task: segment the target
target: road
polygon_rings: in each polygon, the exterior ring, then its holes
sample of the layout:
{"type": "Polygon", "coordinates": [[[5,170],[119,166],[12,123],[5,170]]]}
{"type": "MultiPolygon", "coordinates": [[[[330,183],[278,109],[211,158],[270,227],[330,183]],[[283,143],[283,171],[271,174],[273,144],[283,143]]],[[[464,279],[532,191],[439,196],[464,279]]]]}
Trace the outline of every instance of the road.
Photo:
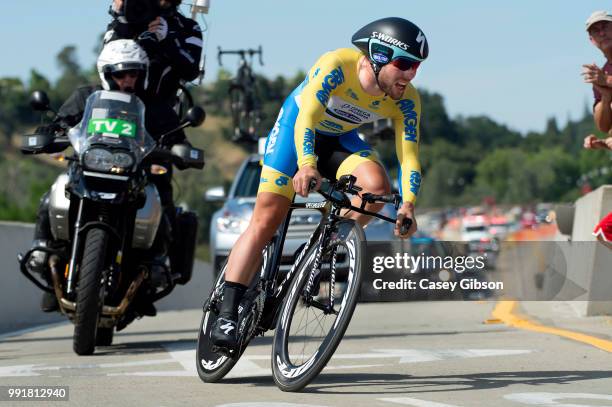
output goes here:
{"type": "MultiPolygon", "coordinates": [[[[48,405],[69,406],[334,406],[397,406],[438,407],[461,406],[612,406],[612,324],[609,317],[578,319],[567,304],[518,304],[522,317],[534,310],[540,313],[540,318],[530,317],[541,325],[561,325],[584,335],[574,338],[552,332],[523,329],[504,324],[499,302],[462,302],[359,303],[346,336],[332,360],[317,380],[299,394],[284,393],[276,388],[271,377],[270,364],[271,334],[255,341],[240,362],[221,384],[203,384],[195,372],[194,350],[201,312],[196,310],[162,312],[157,317],[141,319],[116,336],[113,347],[100,348],[92,357],[78,357],[72,351],[72,326],[65,323],[15,335],[0,337],[0,386],[69,385],[69,401],[48,405]],[[542,308],[556,306],[548,318],[542,308]]],[[[14,405],[42,405],[38,403],[22,402],[14,405]]]]}

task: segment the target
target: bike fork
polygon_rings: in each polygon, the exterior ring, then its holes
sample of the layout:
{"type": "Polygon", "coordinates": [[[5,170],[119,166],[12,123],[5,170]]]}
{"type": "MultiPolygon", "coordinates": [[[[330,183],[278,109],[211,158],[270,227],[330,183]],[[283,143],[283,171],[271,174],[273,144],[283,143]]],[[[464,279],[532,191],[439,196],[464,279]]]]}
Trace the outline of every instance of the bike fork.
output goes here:
{"type": "Polygon", "coordinates": [[[309,277],[306,288],[304,290],[305,301],[308,306],[312,306],[325,312],[325,314],[333,313],[333,314],[337,313],[334,309],[334,298],[335,278],[336,264],[337,246],[334,246],[331,252],[329,292],[330,297],[327,305],[323,304],[313,298],[319,293],[312,293],[315,279],[321,274],[321,262],[324,244],[330,231],[330,225],[326,224],[321,234],[318,243],[317,252],[312,269],[310,271],[309,277]]]}

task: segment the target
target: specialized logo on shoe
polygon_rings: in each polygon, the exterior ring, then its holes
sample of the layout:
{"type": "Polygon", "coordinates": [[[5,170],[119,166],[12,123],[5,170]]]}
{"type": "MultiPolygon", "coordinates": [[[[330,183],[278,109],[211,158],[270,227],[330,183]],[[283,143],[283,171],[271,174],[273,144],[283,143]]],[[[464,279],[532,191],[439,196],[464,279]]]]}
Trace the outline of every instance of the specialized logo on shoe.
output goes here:
{"type": "Polygon", "coordinates": [[[228,322],[223,325],[219,326],[221,327],[219,328],[223,330],[225,335],[229,335],[232,330],[235,329],[235,328],[231,322],[228,322]]]}

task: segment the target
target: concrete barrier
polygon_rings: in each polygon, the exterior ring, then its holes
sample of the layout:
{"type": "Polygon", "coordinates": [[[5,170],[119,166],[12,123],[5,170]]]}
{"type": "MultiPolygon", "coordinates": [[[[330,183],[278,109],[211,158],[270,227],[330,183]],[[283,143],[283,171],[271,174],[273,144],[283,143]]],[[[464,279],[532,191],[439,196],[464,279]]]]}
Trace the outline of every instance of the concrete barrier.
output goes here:
{"type": "Polygon", "coordinates": [[[43,313],[40,309],[40,303],[42,291],[35,286],[20,273],[17,258],[17,253],[27,251],[30,247],[33,235],[33,225],[24,223],[0,222],[0,271],[2,275],[2,283],[0,287],[0,332],[11,331],[43,324],[62,321],[63,317],[57,313],[43,313]]]}
{"type": "MultiPolygon", "coordinates": [[[[587,290],[586,294],[580,299],[585,301],[577,301],[572,304],[582,316],[605,315],[612,315],[612,301],[596,301],[595,299],[609,298],[612,300],[612,264],[605,264],[609,256],[608,249],[601,244],[583,245],[585,247],[580,256],[572,256],[568,258],[568,278],[587,290]]],[[[571,241],[577,244],[581,242],[597,242],[592,233],[595,226],[605,215],[612,211],[612,186],[606,185],[582,197],[576,201],[572,230],[571,241]]]]}
{"type": "MultiPolygon", "coordinates": [[[[58,313],[43,313],[40,309],[40,300],[43,293],[20,273],[17,261],[17,253],[27,251],[30,247],[33,234],[33,225],[24,223],[6,222],[0,222],[0,272],[2,276],[0,288],[0,333],[8,332],[44,324],[64,321],[66,318],[58,313]]],[[[201,307],[211,288],[212,282],[212,267],[207,263],[195,261],[192,280],[186,286],[177,286],[169,296],[156,303],[158,310],[177,310],[201,307]]]]}

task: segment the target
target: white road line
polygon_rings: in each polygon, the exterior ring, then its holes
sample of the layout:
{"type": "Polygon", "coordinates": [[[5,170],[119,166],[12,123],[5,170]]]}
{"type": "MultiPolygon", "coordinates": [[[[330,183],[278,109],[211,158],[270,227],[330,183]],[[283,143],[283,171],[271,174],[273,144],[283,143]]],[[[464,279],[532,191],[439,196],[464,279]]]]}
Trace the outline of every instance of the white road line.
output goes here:
{"type": "Polygon", "coordinates": [[[331,365],[333,366],[327,365],[324,370],[325,371],[329,370],[344,369],[350,369],[357,368],[361,369],[375,367],[380,367],[390,365],[388,364],[366,364],[364,365],[331,365]]]}
{"type": "Polygon", "coordinates": [[[413,398],[405,397],[399,398],[382,398],[376,399],[381,401],[388,402],[405,405],[417,407],[459,407],[459,406],[442,403],[435,402],[413,398]]]}
{"type": "Polygon", "coordinates": [[[526,354],[531,353],[533,350],[493,349],[435,349],[431,350],[423,349],[371,349],[375,352],[380,352],[379,357],[383,356],[390,357],[400,357],[399,364],[412,363],[472,358],[498,356],[506,356],[526,354]]]}
{"type": "Polygon", "coordinates": [[[510,400],[516,402],[529,405],[536,405],[554,407],[591,407],[604,406],[600,403],[596,403],[596,405],[582,404],[584,403],[576,404],[575,400],[607,400],[612,401],[612,395],[583,393],[558,393],[536,392],[529,392],[527,393],[516,393],[504,395],[504,399],[510,400]],[[561,401],[564,399],[571,399],[573,403],[565,403],[561,401]]]}
{"type": "MultiPolygon", "coordinates": [[[[53,365],[39,364],[8,366],[0,366],[0,377],[37,376],[69,370],[82,369],[101,370],[106,369],[161,365],[176,363],[183,367],[172,370],[165,369],[116,373],[107,373],[113,376],[121,375],[148,376],[197,376],[195,361],[195,349],[187,349],[183,346],[180,347],[169,345],[165,347],[170,357],[162,359],[163,353],[157,355],[159,359],[106,363],[53,365]]],[[[332,360],[361,360],[376,359],[380,361],[386,359],[400,359],[396,362],[365,364],[332,364],[327,367],[328,370],[339,369],[350,369],[379,367],[394,363],[417,363],[481,357],[523,355],[532,352],[531,350],[499,349],[440,349],[436,350],[426,349],[373,349],[369,352],[361,354],[338,354],[333,356],[332,360]]],[[[244,355],[232,370],[227,377],[240,377],[267,376],[271,374],[269,366],[270,355],[244,355]],[[265,361],[265,367],[261,367],[261,363],[256,361],[265,361]]],[[[99,374],[105,374],[102,370],[99,374]]]]}
{"type": "Polygon", "coordinates": [[[173,359],[160,359],[156,360],[136,361],[131,362],[111,363],[94,364],[58,365],[55,366],[51,365],[34,364],[28,365],[4,366],[0,366],[0,377],[18,377],[39,376],[44,372],[64,370],[85,369],[98,369],[124,367],[143,366],[157,365],[169,363],[176,363],[177,361],[173,359]]]}
{"type": "Polygon", "coordinates": [[[279,402],[242,402],[240,403],[235,403],[225,404],[214,406],[217,407],[328,407],[326,406],[307,404],[302,404],[279,402]]]}

